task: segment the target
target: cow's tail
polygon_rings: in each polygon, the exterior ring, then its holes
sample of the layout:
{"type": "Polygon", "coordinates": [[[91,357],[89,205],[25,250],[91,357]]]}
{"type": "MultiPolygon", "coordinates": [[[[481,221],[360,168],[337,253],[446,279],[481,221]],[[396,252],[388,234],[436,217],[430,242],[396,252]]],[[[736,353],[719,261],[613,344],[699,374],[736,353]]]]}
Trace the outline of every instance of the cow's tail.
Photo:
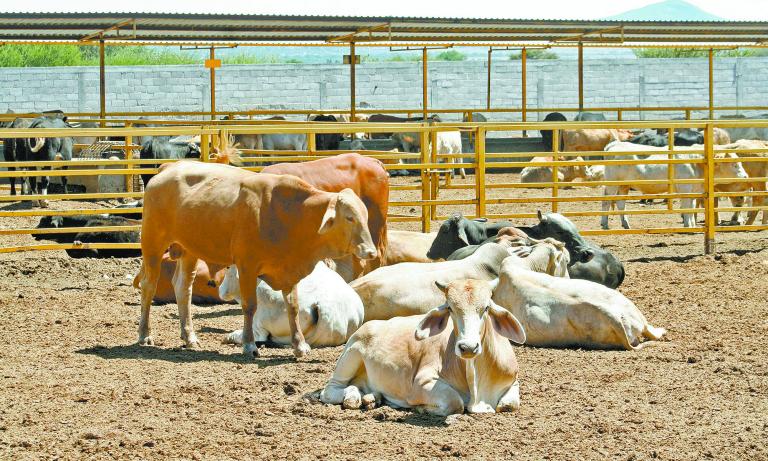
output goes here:
{"type": "Polygon", "coordinates": [[[209,159],[215,163],[226,164],[239,166],[242,165],[242,159],[237,143],[231,144],[232,140],[222,136],[219,147],[215,145],[213,155],[212,153],[209,159]]]}
{"type": "Polygon", "coordinates": [[[134,288],[139,289],[140,287],[140,282],[143,277],[144,271],[144,267],[142,263],[140,270],[136,275],[133,280],[133,284],[132,282],[134,288]]]}
{"type": "Polygon", "coordinates": [[[646,340],[658,340],[662,338],[665,333],[666,335],[666,329],[658,327],[654,327],[646,321],[642,334],[646,340]]]}

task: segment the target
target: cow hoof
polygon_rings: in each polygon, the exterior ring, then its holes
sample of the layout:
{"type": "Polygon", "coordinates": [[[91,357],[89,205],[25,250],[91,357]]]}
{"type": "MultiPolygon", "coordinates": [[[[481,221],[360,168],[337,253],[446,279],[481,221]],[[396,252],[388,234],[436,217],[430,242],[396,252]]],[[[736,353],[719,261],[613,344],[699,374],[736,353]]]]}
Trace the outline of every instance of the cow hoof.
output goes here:
{"type": "Polygon", "coordinates": [[[302,358],[308,356],[311,350],[311,348],[306,342],[302,342],[296,347],[294,347],[293,351],[296,358],[302,358]]]}
{"type": "Polygon", "coordinates": [[[49,206],[49,202],[46,200],[40,200],[38,203],[41,208],[48,208],[49,206]]]}
{"type": "Polygon", "coordinates": [[[143,346],[155,346],[154,341],[152,337],[150,336],[145,336],[147,337],[139,338],[139,339],[137,343],[138,345],[143,346]]]}
{"type": "Polygon", "coordinates": [[[243,353],[246,357],[251,358],[257,358],[259,355],[258,348],[255,343],[250,343],[248,344],[243,344],[243,353]]]}
{"type": "Polygon", "coordinates": [[[187,341],[184,346],[185,349],[194,350],[200,350],[201,348],[200,342],[196,339],[195,340],[187,341]]]}
{"type": "Polygon", "coordinates": [[[376,406],[376,399],[374,395],[372,394],[367,394],[363,396],[362,397],[362,405],[365,410],[373,410],[376,406]]]}
{"type": "Polygon", "coordinates": [[[468,413],[493,413],[496,411],[489,404],[482,402],[481,402],[472,406],[467,409],[468,413]]]}
{"type": "Polygon", "coordinates": [[[359,390],[354,386],[348,386],[344,391],[344,397],[342,403],[342,408],[347,409],[360,409],[362,402],[362,397],[359,390]]]}

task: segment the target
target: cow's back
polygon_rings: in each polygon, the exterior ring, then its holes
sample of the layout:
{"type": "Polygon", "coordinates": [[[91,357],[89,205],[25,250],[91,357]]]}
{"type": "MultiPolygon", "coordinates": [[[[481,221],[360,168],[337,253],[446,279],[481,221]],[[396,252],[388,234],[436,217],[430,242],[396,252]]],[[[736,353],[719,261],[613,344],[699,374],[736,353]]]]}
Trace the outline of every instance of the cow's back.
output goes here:
{"type": "Polygon", "coordinates": [[[364,203],[369,213],[369,228],[374,244],[377,248],[380,261],[386,254],[386,217],[388,212],[389,192],[388,174],[380,161],[354,153],[348,153],[301,163],[282,163],[269,166],[263,169],[262,173],[281,175],[294,175],[321,190],[329,192],[338,192],[347,188],[353,190],[364,203]]]}
{"type": "Polygon", "coordinates": [[[180,161],[162,168],[159,174],[154,177],[145,191],[142,242],[160,240],[164,242],[177,243],[193,254],[211,263],[226,265],[233,263],[235,254],[240,255],[245,243],[258,247],[265,236],[274,238],[272,244],[278,244],[288,236],[278,230],[282,223],[281,214],[291,213],[291,208],[296,208],[289,198],[283,204],[288,211],[272,214],[262,227],[261,216],[265,209],[269,213],[273,211],[271,200],[276,193],[289,196],[292,187],[299,196],[294,201],[303,202],[306,198],[305,187],[296,187],[302,182],[295,178],[270,175],[258,175],[230,166],[189,161],[180,161]]]}

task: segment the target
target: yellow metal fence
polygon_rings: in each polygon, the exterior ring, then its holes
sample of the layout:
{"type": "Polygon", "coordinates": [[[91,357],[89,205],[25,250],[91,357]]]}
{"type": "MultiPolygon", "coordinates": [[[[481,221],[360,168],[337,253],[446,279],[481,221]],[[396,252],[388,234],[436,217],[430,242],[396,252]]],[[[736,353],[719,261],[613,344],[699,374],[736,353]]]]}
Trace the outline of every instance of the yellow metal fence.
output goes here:
{"type": "MultiPolygon", "coordinates": [[[[125,159],[30,162],[0,162],[1,168],[17,168],[17,171],[0,171],[0,178],[118,175],[126,176],[125,192],[12,196],[3,192],[0,196],[0,237],[17,236],[15,240],[0,247],[0,252],[81,248],[138,248],[139,244],[30,244],[19,239],[22,235],[139,230],[139,225],[36,230],[31,219],[43,216],[138,212],[141,208],[93,208],[84,205],[86,200],[140,199],[142,192],[132,190],[134,175],[157,173],[158,166],[171,160],[143,160],[138,158],[138,146],[132,142],[140,136],[195,136],[200,138],[202,160],[206,161],[219,140],[241,135],[296,134],[309,136],[308,149],[304,151],[243,150],[244,169],[259,171],[269,162],[299,162],[337,154],[343,151],[315,151],[314,135],[321,133],[415,133],[420,139],[420,152],[365,151],[360,153],[384,161],[386,170],[418,170],[418,176],[391,180],[390,222],[418,222],[424,232],[456,210],[469,217],[484,216],[493,219],[518,219],[535,217],[538,209],[556,211],[572,218],[596,218],[621,215],[658,218],[658,224],[634,229],[594,229],[587,223],[581,223],[585,234],[669,233],[690,232],[705,234],[705,251],[712,252],[717,232],[768,229],[760,225],[720,226],[716,219],[716,201],[722,197],[751,197],[754,201],[767,195],[762,191],[719,192],[718,185],[767,181],[766,177],[749,178],[715,177],[715,166],[719,163],[736,162],[743,159],[718,158],[712,135],[715,127],[768,127],[768,120],[709,121],[523,123],[386,124],[358,123],[207,124],[150,128],[28,129],[1,130],[0,134],[4,139],[19,138],[74,136],[83,137],[121,137],[125,159]],[[697,128],[704,131],[704,144],[699,150],[680,150],[673,147],[639,154],[668,154],[662,159],[633,158],[639,152],[559,152],[559,139],[564,129],[607,129],[668,128],[670,133],[682,128],[697,128]],[[624,181],[560,181],[558,173],[566,168],[579,166],[648,165],[667,165],[668,176],[664,179],[624,181]],[[553,130],[554,152],[486,152],[486,137],[492,131],[553,130]],[[471,134],[474,141],[474,152],[446,155],[438,153],[436,139],[439,133],[457,130],[471,134]],[[531,166],[527,159],[543,155],[552,156],[550,160],[537,162],[535,166],[551,168],[551,181],[523,184],[506,170],[531,166]],[[669,203],[664,209],[603,210],[590,209],[599,202],[611,203],[638,199],[668,199],[669,203]],[[599,192],[606,186],[641,186],[645,184],[668,185],[663,193],[620,195],[604,195],[599,192]],[[704,213],[704,225],[681,227],[669,222],[669,216],[683,213],[704,213]],[[704,172],[699,178],[675,179],[672,166],[682,163],[699,165],[704,172]],[[74,202],[74,207],[35,208],[29,201],[44,200],[74,202]],[[674,200],[693,199],[702,201],[702,206],[684,209],[674,208],[674,200]],[[449,171],[461,167],[473,170],[466,180],[450,179],[449,171]],[[700,190],[680,193],[675,187],[682,184],[693,184],[700,190]],[[24,170],[33,167],[55,168],[45,172],[24,170]],[[687,158],[678,158],[678,154],[688,154],[687,158]]],[[[767,206],[721,207],[717,211],[766,211],[767,206]]],[[[749,158],[749,162],[766,162],[768,157],[749,158]]],[[[765,151],[753,148],[750,153],[765,151]]]]}

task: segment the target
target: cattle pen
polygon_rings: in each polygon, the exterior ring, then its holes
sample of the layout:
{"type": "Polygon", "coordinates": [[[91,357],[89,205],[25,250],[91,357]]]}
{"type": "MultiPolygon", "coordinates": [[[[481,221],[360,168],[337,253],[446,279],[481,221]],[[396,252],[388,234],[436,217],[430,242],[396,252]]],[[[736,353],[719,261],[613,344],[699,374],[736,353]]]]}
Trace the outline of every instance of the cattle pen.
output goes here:
{"type": "MultiPolygon", "coordinates": [[[[68,122],[98,125],[60,129],[0,128],[2,142],[76,136],[75,148],[82,151],[71,160],[0,162],[0,319],[5,332],[0,341],[0,459],[513,459],[612,459],[629,460],[768,459],[768,348],[764,347],[768,326],[768,205],[764,200],[768,178],[768,148],[724,147],[714,141],[722,130],[754,128],[768,130],[768,119],[718,119],[715,115],[768,110],[768,105],[734,106],[716,104],[713,68],[717,50],[768,47],[767,23],[480,20],[461,19],[119,14],[0,14],[0,42],[90,46],[100,48],[99,111],[67,111],[68,122]],[[51,236],[135,233],[142,227],[138,219],[115,225],[46,228],[42,218],[130,214],[142,217],[143,175],[158,173],[161,165],[178,160],[141,158],[142,137],[165,137],[200,146],[193,161],[214,162],[218,150],[250,135],[304,135],[306,149],[278,150],[239,147],[243,169],[256,172],[276,162],[305,162],[353,151],[380,160],[390,173],[388,229],[433,232],[454,213],[527,225],[538,222],[537,212],[559,212],[573,221],[584,235],[614,254],[624,265],[626,277],[618,291],[635,303],[652,324],[667,329],[666,337],[635,351],[514,347],[520,369],[521,408],[513,413],[453,415],[447,418],[383,406],[363,411],[322,404],[318,399],[344,347],[314,348],[309,358],[295,360],[288,348],[264,347],[254,360],[221,339],[242,324],[240,306],[222,302],[192,306],[201,348],[182,347],[176,304],[153,305],[155,346],[136,345],[140,297],[132,282],[141,267],[141,257],[78,257],[69,250],[139,250],[140,243],[42,243],[51,236]],[[232,110],[217,101],[218,47],[267,45],[342,47],[349,50],[349,106],[336,108],[232,110]],[[428,59],[422,59],[421,106],[362,108],[355,82],[356,54],[367,45],[424,54],[433,47],[469,46],[488,48],[486,99],[471,107],[432,107],[427,77],[428,59]],[[708,98],[683,106],[585,105],[584,51],[612,46],[693,48],[708,51],[708,98]],[[165,45],[206,50],[210,111],[110,111],[104,47],[165,45]],[[523,70],[528,49],[577,48],[579,81],[576,99],[565,107],[531,107],[522,71],[519,107],[491,105],[493,50],[521,50],[523,70]],[[581,130],[666,130],[667,146],[648,150],[574,150],[560,144],[566,133],[581,130]],[[333,132],[353,139],[356,133],[410,134],[420,141],[413,152],[390,151],[389,140],[364,140],[365,151],[350,148],[348,139],[336,150],[319,150],[315,136],[333,132]],[[311,114],[429,116],[435,112],[459,119],[433,123],[313,122],[302,120],[311,114]],[[663,177],[564,179],[562,172],[575,167],[626,169],[665,166],[663,177]],[[55,187],[47,194],[11,195],[6,181],[46,174],[55,187]],[[460,154],[437,152],[439,134],[459,131],[464,148],[460,154]],[[523,183],[521,171],[539,155],[546,179],[523,183]],[[752,224],[721,223],[718,213],[756,213],[752,224]],[[701,144],[685,148],[674,144],[675,132],[698,132],[701,144]],[[606,113],[612,121],[571,121],[575,112],[606,113]],[[762,165],[763,175],[738,176],[730,166],[762,165]],[[533,119],[547,112],[563,112],[570,121],[547,122],[533,119]],[[551,131],[551,150],[539,147],[538,131],[551,131]],[[681,120],[647,119],[660,112],[672,113],[681,120]],[[512,133],[515,149],[495,137],[512,133]],[[621,228],[619,215],[631,217],[631,228],[621,228]],[[745,199],[740,203],[717,206],[720,199],[745,199]],[[679,177],[677,166],[689,168],[693,175],[679,177]],[[680,215],[699,215],[686,227],[680,215]],[[61,177],[69,178],[69,191],[58,187],[61,177]],[[502,113],[514,114],[514,120],[493,120],[502,113]],[[264,120],[278,114],[290,120],[264,120]],[[466,168],[466,178],[451,173],[466,168]],[[641,192],[648,185],[662,191],[641,192]]],[[[40,113],[0,114],[0,122],[40,113]]]]}

